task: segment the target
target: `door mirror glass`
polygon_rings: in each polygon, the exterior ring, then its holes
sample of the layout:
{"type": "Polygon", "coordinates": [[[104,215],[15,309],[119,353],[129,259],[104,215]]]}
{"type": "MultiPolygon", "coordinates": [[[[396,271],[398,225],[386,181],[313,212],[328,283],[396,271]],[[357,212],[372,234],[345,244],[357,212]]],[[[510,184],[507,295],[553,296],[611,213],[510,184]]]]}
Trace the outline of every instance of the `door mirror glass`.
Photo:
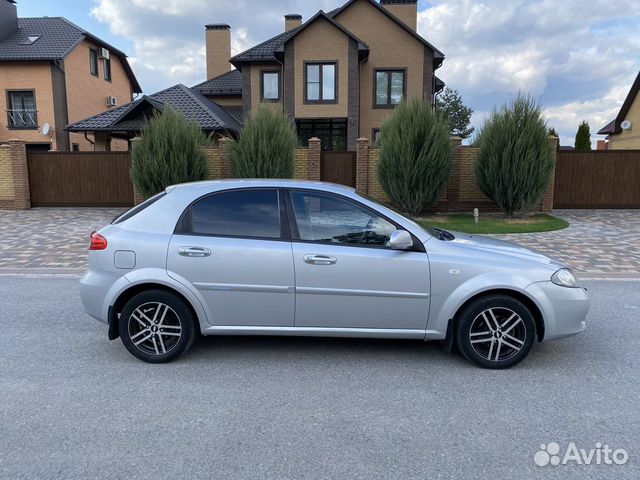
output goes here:
{"type": "Polygon", "coordinates": [[[391,233],[389,243],[389,247],[395,250],[407,250],[413,247],[413,240],[410,233],[406,231],[402,230],[396,230],[391,233]]]}

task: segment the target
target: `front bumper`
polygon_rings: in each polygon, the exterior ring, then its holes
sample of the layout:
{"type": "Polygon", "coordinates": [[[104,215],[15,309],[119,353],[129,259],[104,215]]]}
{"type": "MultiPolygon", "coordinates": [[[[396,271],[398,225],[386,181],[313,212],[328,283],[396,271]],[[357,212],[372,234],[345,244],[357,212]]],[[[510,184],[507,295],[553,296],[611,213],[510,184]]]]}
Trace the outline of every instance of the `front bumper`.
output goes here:
{"type": "Polygon", "coordinates": [[[574,335],[583,332],[587,326],[585,320],[591,302],[585,288],[570,288],[558,286],[550,281],[532,283],[526,290],[536,301],[541,310],[545,326],[544,341],[557,339],[574,335]]]}

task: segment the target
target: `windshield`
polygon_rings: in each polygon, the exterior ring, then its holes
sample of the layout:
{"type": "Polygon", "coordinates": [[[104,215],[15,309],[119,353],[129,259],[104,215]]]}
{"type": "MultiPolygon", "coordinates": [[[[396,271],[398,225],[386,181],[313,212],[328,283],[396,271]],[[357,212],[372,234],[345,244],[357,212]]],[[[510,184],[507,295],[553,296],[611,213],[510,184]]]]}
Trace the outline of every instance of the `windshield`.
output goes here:
{"type": "Polygon", "coordinates": [[[435,228],[428,226],[424,226],[420,224],[411,216],[404,212],[402,212],[393,206],[380,204],[380,202],[366,194],[356,191],[357,195],[371,202],[373,202],[401,216],[410,222],[416,227],[426,232],[431,236],[437,238],[441,236],[435,228]]]}

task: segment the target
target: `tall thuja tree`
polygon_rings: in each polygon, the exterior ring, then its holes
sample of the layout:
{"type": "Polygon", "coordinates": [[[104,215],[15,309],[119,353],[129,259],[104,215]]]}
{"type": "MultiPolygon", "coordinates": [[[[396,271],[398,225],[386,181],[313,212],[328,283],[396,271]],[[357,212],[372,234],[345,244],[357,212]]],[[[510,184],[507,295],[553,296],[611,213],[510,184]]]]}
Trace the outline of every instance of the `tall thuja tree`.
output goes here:
{"type": "Polygon", "coordinates": [[[210,140],[202,131],[199,125],[194,122],[189,122],[178,112],[168,106],[161,112],[155,112],[142,128],[140,141],[135,144],[132,153],[132,161],[131,178],[141,195],[146,198],[162,191],[168,186],[176,184],[202,180],[207,176],[207,160],[203,152],[203,147],[210,144],[210,140]]]}
{"type": "Polygon", "coordinates": [[[588,151],[592,150],[591,136],[589,124],[584,120],[579,126],[575,139],[575,149],[579,151],[588,151]]]}
{"type": "Polygon", "coordinates": [[[395,205],[409,214],[417,214],[426,208],[436,204],[446,186],[451,170],[451,159],[452,147],[449,138],[449,127],[446,119],[432,110],[431,105],[419,99],[412,99],[399,105],[391,116],[382,126],[379,139],[380,155],[378,174],[380,184],[395,205]]]}
{"type": "Polygon", "coordinates": [[[472,135],[476,128],[470,126],[471,119],[474,109],[464,105],[461,95],[458,91],[447,87],[442,94],[437,97],[436,104],[436,109],[446,117],[448,121],[450,134],[466,139],[472,135]]]}
{"type": "Polygon", "coordinates": [[[237,178],[292,178],[294,174],[294,150],[298,145],[297,135],[287,117],[269,105],[261,105],[246,122],[238,139],[229,145],[230,163],[232,175],[237,178]]]}
{"type": "Polygon", "coordinates": [[[550,182],[555,165],[555,156],[549,140],[547,127],[543,118],[541,105],[531,97],[520,94],[512,103],[503,105],[500,109],[494,110],[483,126],[476,140],[479,152],[475,173],[478,187],[509,216],[539,203],[550,182]]]}

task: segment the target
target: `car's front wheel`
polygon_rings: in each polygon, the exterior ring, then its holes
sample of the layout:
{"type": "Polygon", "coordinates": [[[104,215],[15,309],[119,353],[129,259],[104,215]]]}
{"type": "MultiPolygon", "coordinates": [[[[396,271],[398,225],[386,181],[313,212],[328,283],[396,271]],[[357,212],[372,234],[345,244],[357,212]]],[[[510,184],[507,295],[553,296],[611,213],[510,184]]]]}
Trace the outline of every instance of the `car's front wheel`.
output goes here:
{"type": "Polygon", "coordinates": [[[534,319],[528,308],[521,302],[515,298],[504,295],[492,295],[481,297],[466,305],[457,317],[456,332],[456,341],[459,349],[466,359],[484,368],[501,369],[512,367],[524,359],[530,351],[534,343],[536,333],[534,319]]]}
{"type": "Polygon", "coordinates": [[[119,329],[121,338],[124,345],[131,354],[148,363],[165,363],[175,360],[187,351],[192,344],[196,335],[194,317],[187,305],[178,296],[163,290],[149,290],[136,295],[125,304],[119,319],[119,329]]]}

